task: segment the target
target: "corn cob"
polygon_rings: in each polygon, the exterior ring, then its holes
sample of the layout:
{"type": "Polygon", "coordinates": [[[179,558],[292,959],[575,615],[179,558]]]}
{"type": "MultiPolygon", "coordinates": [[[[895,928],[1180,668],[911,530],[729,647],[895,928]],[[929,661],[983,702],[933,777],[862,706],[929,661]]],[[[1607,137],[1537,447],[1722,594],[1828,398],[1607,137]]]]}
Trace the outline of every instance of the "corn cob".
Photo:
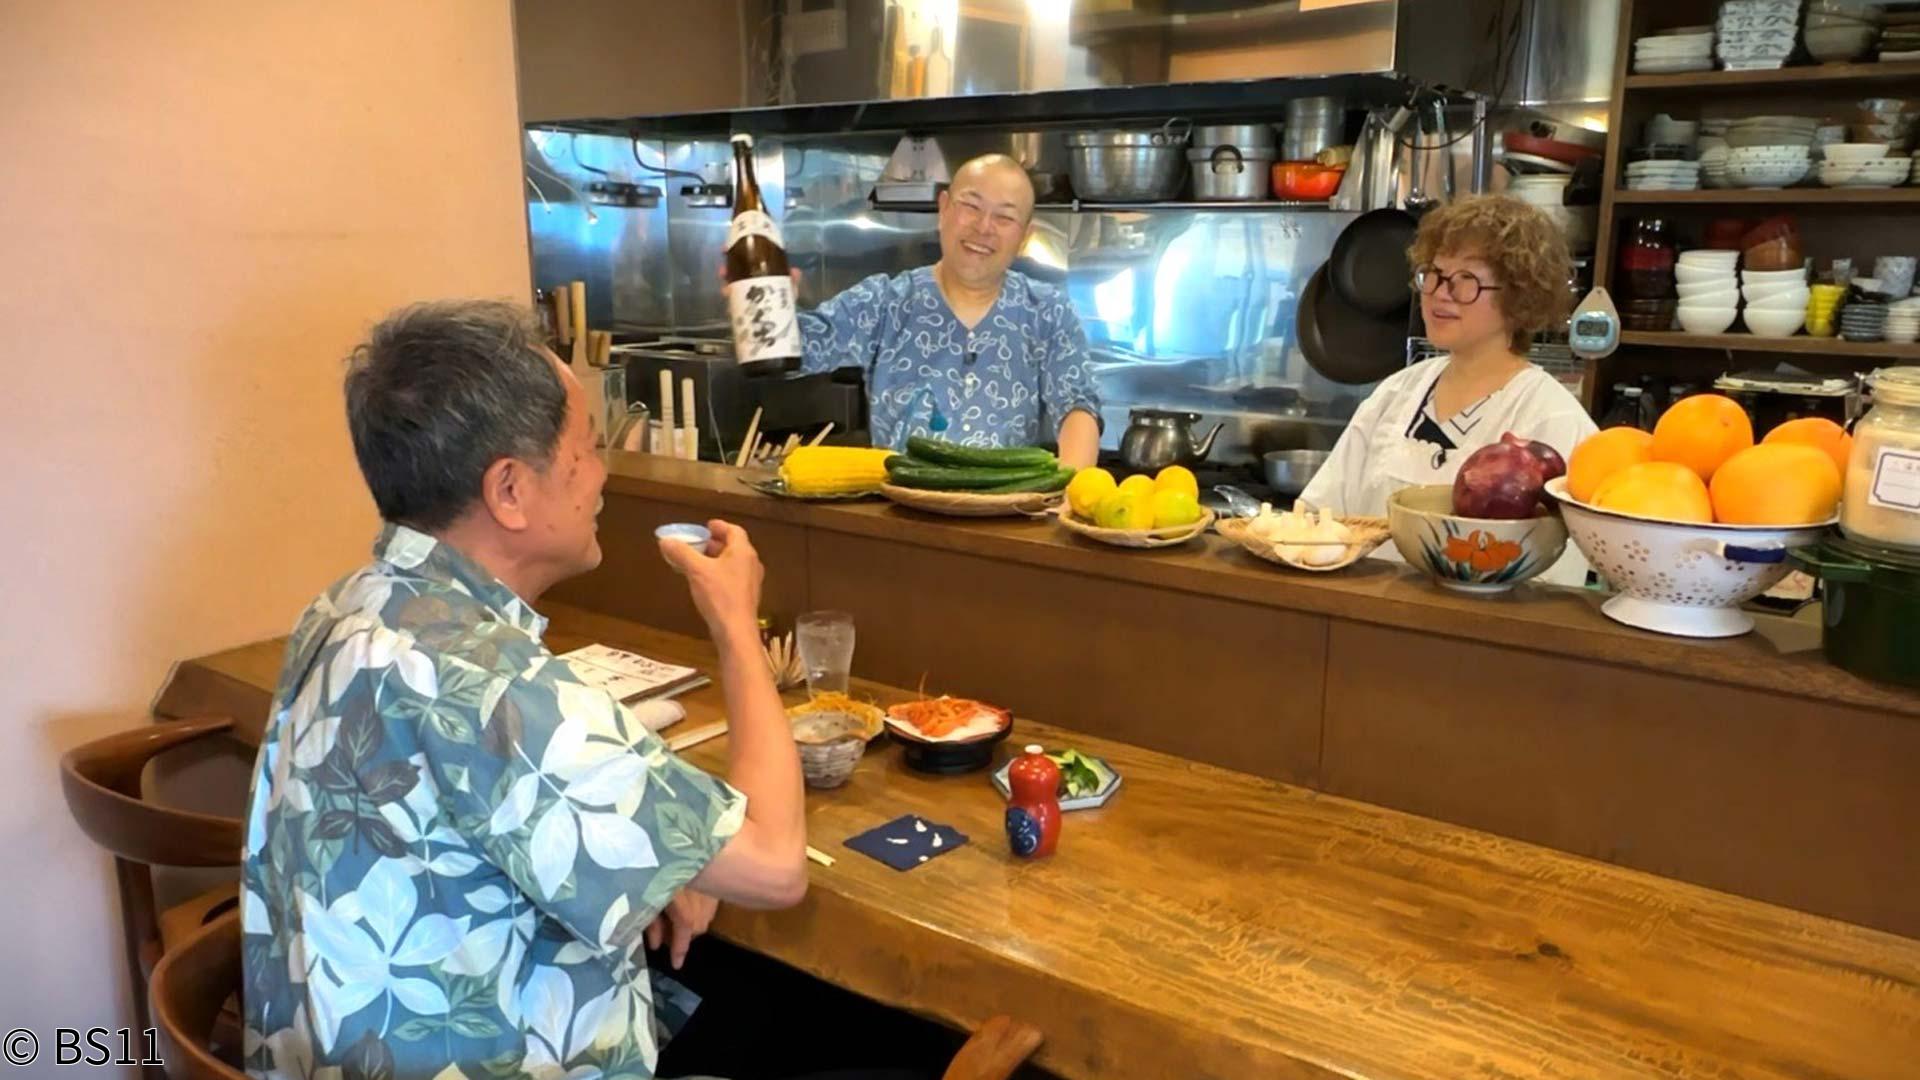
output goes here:
{"type": "Polygon", "coordinates": [[[850,447],[802,446],[788,453],[780,468],[780,474],[789,492],[795,495],[833,495],[875,490],[887,481],[886,460],[891,454],[890,450],[850,447]]]}

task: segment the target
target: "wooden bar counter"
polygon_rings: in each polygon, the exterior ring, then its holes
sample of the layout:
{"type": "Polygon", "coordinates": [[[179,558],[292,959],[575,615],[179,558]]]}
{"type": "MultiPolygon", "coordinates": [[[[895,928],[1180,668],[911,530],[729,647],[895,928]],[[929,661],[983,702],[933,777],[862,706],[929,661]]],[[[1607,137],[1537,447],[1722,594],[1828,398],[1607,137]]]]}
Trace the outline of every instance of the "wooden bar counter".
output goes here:
{"type": "Polygon", "coordinates": [[[768,567],[765,612],[784,626],[801,610],[850,610],[859,628],[855,673],[893,685],[972,694],[1097,735],[1911,936],[1920,936],[1920,693],[1866,682],[1829,665],[1820,654],[1817,624],[1762,615],[1757,633],[1729,641],[1690,641],[1628,629],[1600,615],[1598,594],[1530,585],[1494,599],[1446,593],[1400,565],[1371,560],[1341,574],[1300,574],[1262,563],[1212,535],[1177,549],[1148,552],[1102,547],[1042,520],[971,521],[920,515],[879,502],[804,503],[765,497],[740,484],[738,470],[711,464],[614,453],[601,522],[603,568],[557,589],[554,600],[691,635],[701,628],[682,585],[657,556],[651,530],[665,521],[726,517],[747,526],[768,567]]]}
{"type": "MultiPolygon", "coordinates": [[[[1102,755],[1126,781],[1108,807],[1068,814],[1058,855],[1032,863],[1011,858],[1000,830],[1004,805],[983,774],[933,778],[906,770],[893,746],[871,748],[845,788],[808,794],[809,839],[838,862],[811,868],[808,899],[790,912],[752,913],[723,908],[713,932],[856,991],[966,1028],[1002,1011],[1039,1025],[1047,1038],[1037,1060],[1064,1077],[1407,1080],[1723,1077],[1745,1080],[1895,1080],[1920,1061],[1920,946],[1918,942],[1021,718],[1009,746],[1031,740],[1102,755]],[[908,812],[956,826],[971,842],[906,874],[841,847],[844,838],[908,812]]],[[[156,707],[165,716],[232,710],[245,737],[257,742],[285,643],[276,640],[180,664],[156,707]]],[[[598,641],[712,669],[707,642],[545,603],[556,652],[598,641]]],[[[687,694],[688,729],[721,715],[717,687],[687,694]]],[[[724,740],[688,752],[697,765],[723,770],[724,740]]],[[[864,682],[855,691],[888,703],[912,692],[864,682]]]]}

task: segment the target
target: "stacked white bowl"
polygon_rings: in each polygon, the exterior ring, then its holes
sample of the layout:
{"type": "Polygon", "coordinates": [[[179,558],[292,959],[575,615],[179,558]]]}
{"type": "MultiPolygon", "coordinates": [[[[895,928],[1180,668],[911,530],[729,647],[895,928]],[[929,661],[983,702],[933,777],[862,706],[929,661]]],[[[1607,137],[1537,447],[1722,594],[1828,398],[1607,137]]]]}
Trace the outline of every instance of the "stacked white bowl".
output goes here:
{"type": "Polygon", "coordinates": [[[1687,27],[1643,37],[1635,40],[1634,73],[1639,74],[1665,74],[1712,70],[1715,34],[1711,27],[1687,27]]]}
{"type": "Polygon", "coordinates": [[[1779,69],[1793,52],[1798,42],[1800,0],[1724,0],[1716,24],[1717,54],[1723,66],[1729,70],[1779,69]]]}
{"type": "Polygon", "coordinates": [[[1810,169],[1810,148],[1805,145],[1769,145],[1765,146],[1736,146],[1729,149],[1726,175],[1732,186],[1741,188],[1778,189],[1797,183],[1807,175],[1810,169]]]}
{"type": "Polygon", "coordinates": [[[1889,156],[1889,145],[1884,143],[1842,143],[1825,147],[1825,159],[1820,165],[1818,175],[1820,184],[1829,187],[1892,187],[1906,182],[1912,167],[1912,158],[1900,156],[1889,156]]]}
{"type": "Polygon", "coordinates": [[[1884,333],[1886,341],[1897,343],[1913,343],[1920,339],[1920,297],[1913,297],[1889,304],[1884,333]]]}
{"type": "Polygon", "coordinates": [[[1627,190],[1694,190],[1700,187],[1701,164],[1697,161],[1671,160],[1652,160],[1629,163],[1626,167],[1627,190]]]}
{"type": "Polygon", "coordinates": [[[1565,192],[1573,178],[1566,174],[1516,175],[1508,183],[1507,194],[1537,207],[1558,225],[1567,238],[1572,251],[1577,254],[1592,251],[1595,240],[1598,206],[1565,206],[1565,192]]]}
{"type": "Polygon", "coordinates": [[[1803,267],[1796,270],[1772,271],[1743,270],[1740,274],[1741,286],[1740,290],[1744,303],[1743,317],[1750,334],[1761,337],[1789,337],[1798,332],[1804,324],[1811,295],[1807,270],[1803,267]]]}
{"type": "Polygon", "coordinates": [[[1681,252],[1675,269],[1676,285],[1679,295],[1678,318],[1684,333],[1706,335],[1723,333],[1732,325],[1739,311],[1740,293],[1735,272],[1740,252],[1701,249],[1681,252]]]}

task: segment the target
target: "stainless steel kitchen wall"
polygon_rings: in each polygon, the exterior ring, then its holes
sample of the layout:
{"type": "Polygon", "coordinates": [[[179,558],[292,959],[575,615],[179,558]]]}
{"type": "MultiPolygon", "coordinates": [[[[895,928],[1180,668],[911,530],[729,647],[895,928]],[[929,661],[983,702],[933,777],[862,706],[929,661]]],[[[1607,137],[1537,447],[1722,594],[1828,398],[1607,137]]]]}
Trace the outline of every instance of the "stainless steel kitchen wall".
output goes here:
{"type": "MultiPolygon", "coordinates": [[[[1064,288],[1087,330],[1106,407],[1109,444],[1124,427],[1128,406],[1184,407],[1230,423],[1218,453],[1230,457],[1261,449],[1329,446],[1365,389],[1328,383],[1307,366],[1293,336],[1299,294],[1351,215],[1315,209],[1202,207],[1190,205],[1147,210],[1041,207],[1016,269],[1064,288]]],[[[729,160],[725,143],[637,143],[615,137],[534,133],[529,149],[546,149],[528,173],[547,193],[545,203],[528,191],[538,285],[579,277],[588,281],[591,321],[632,334],[724,334],[719,268],[727,210],[689,206],[682,190],[729,160]],[[617,180],[665,187],[661,205],[649,210],[610,209],[567,196],[602,177],[585,167],[605,168],[617,180]],[[686,172],[674,177],[648,171],[641,163],[686,172]]],[[[755,170],[802,278],[801,303],[811,307],[872,273],[895,273],[939,259],[936,216],[926,213],[875,210],[868,197],[895,143],[891,136],[848,135],[759,142],[755,170]]],[[[1017,151],[1036,161],[1059,160],[1059,135],[1022,133],[940,138],[950,163],[989,151],[1017,151]]]]}

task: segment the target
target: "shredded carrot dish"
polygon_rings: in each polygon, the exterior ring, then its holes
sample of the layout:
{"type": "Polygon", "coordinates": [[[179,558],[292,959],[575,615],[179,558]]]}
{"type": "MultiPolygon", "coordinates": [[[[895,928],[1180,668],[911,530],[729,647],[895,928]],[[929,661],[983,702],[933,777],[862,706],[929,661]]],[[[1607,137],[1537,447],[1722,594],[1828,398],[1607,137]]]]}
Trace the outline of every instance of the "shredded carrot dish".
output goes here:
{"type": "Polygon", "coordinates": [[[1004,715],[1003,711],[975,700],[944,696],[894,705],[889,711],[894,717],[912,725],[929,738],[939,738],[963,726],[984,712],[1004,715]]]}

